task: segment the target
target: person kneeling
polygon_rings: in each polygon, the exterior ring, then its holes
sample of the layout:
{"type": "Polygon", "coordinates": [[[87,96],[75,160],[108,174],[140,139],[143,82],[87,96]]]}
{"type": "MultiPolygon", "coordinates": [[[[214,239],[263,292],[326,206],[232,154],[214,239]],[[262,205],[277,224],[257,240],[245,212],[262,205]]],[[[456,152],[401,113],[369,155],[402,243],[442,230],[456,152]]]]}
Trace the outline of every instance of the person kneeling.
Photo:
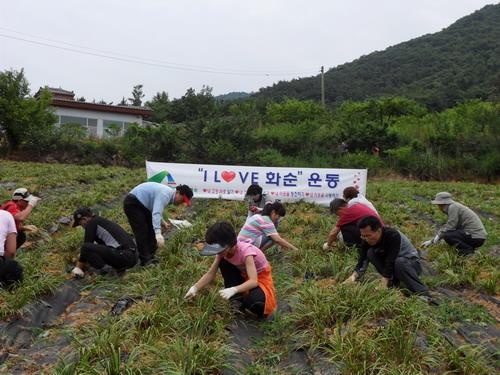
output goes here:
{"type": "Polygon", "coordinates": [[[0,209],[0,287],[9,287],[17,282],[21,282],[23,278],[23,269],[19,263],[14,260],[16,253],[16,238],[17,232],[14,217],[8,212],[0,209]]]}
{"type": "Polygon", "coordinates": [[[380,219],[374,216],[368,216],[361,219],[358,223],[362,240],[361,249],[356,270],[346,281],[356,281],[362,274],[361,270],[366,259],[373,264],[382,277],[383,284],[388,287],[398,287],[402,282],[410,292],[423,295],[428,295],[428,287],[422,283],[419,277],[422,271],[419,255],[416,249],[405,235],[396,229],[382,226],[380,219]]]}
{"type": "Polygon", "coordinates": [[[218,222],[208,229],[205,236],[206,244],[200,254],[206,256],[216,255],[215,259],[210,268],[189,290],[184,298],[188,299],[192,298],[203,288],[214,280],[218,269],[220,269],[224,282],[225,289],[219,290],[219,295],[225,300],[239,300],[242,304],[242,309],[247,310],[259,317],[268,317],[277,307],[274,285],[271,273],[271,266],[262,251],[252,244],[238,241],[233,227],[227,222],[218,222]]]}
{"type": "Polygon", "coordinates": [[[71,271],[74,276],[83,278],[85,269],[88,264],[96,269],[102,274],[109,272],[114,268],[118,273],[124,272],[125,269],[133,267],[137,263],[138,255],[133,238],[118,224],[99,216],[93,214],[89,208],[84,207],[77,209],[74,213],[74,218],[73,227],[82,226],[85,230],[84,242],[81,248],[80,256],[76,267],[71,271]]]}

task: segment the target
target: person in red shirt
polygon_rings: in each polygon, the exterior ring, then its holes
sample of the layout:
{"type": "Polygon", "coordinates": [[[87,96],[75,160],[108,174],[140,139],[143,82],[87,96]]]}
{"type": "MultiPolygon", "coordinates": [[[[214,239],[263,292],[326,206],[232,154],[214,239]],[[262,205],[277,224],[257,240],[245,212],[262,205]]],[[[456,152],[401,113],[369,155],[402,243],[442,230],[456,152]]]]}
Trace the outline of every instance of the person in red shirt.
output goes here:
{"type": "Polygon", "coordinates": [[[374,216],[380,219],[382,226],[384,225],[377,212],[376,212],[362,204],[355,204],[349,207],[346,201],[340,198],[335,198],[330,204],[330,213],[338,216],[339,218],[334,228],[330,232],[328,236],[327,241],[322,247],[326,250],[331,247],[338,239],[340,232],[346,245],[360,247],[362,242],[359,228],[358,228],[357,224],[360,219],[367,216],[374,216]]]}
{"type": "Polygon", "coordinates": [[[0,209],[7,211],[14,217],[17,232],[16,245],[16,249],[19,249],[22,244],[26,241],[26,231],[31,232],[38,231],[35,225],[24,225],[24,221],[28,218],[34,208],[37,204],[40,198],[34,196],[25,188],[18,188],[13,192],[12,199],[0,206],[0,209]]]}

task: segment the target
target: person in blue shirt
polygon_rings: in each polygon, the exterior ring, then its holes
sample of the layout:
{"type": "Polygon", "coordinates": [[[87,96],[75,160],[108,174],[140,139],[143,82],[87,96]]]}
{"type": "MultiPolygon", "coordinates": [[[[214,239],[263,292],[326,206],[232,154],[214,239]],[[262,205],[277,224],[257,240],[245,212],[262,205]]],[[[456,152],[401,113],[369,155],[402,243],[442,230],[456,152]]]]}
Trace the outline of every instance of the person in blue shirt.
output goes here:
{"type": "Polygon", "coordinates": [[[165,242],[161,232],[161,227],[166,225],[163,219],[163,211],[166,206],[170,204],[178,205],[184,203],[189,206],[194,193],[188,185],[179,185],[175,189],[157,182],[146,182],[140,184],[133,188],[125,198],[124,203],[124,211],[127,217],[136,240],[141,265],[146,265],[154,261],[155,254],[158,246],[163,246],[165,242]]]}

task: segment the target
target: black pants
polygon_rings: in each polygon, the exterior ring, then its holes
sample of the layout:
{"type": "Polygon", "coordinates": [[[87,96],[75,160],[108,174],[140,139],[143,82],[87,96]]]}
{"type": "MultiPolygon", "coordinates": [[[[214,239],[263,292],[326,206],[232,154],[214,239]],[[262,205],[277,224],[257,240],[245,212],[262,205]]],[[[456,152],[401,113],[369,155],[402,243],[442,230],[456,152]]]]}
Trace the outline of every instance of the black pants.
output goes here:
{"type": "Polygon", "coordinates": [[[22,230],[18,231],[16,239],[16,249],[19,249],[25,242],[27,237],[25,231],[20,231],[22,230]]]}
{"type": "Polygon", "coordinates": [[[79,261],[89,263],[93,268],[100,269],[106,265],[108,265],[118,270],[122,270],[133,267],[137,261],[137,252],[135,249],[121,248],[116,249],[103,245],[91,243],[84,243],[81,250],[79,261]]]}
{"type": "MultiPolygon", "coordinates": [[[[249,291],[247,294],[237,294],[236,298],[241,300],[243,307],[249,310],[260,317],[264,315],[265,302],[266,300],[265,295],[261,288],[258,286],[249,291]]],[[[243,277],[237,267],[223,259],[222,259],[219,265],[220,270],[224,280],[224,284],[225,288],[237,286],[245,282],[243,277]]]]}
{"type": "Polygon", "coordinates": [[[14,260],[4,256],[0,256],[0,286],[8,286],[16,282],[22,281],[23,277],[23,269],[19,263],[14,260]]]}
{"type": "Polygon", "coordinates": [[[486,239],[473,238],[468,234],[464,231],[460,229],[461,230],[452,230],[444,232],[442,237],[450,246],[456,247],[458,254],[462,256],[467,255],[474,253],[475,249],[483,245],[486,239]]]}
{"type": "MultiPolygon", "coordinates": [[[[422,283],[419,277],[422,271],[419,259],[415,257],[415,258],[396,257],[394,265],[394,274],[392,282],[392,286],[399,286],[401,281],[411,293],[425,294],[429,291],[426,285],[422,283]]],[[[374,252],[373,249],[369,249],[367,255],[369,260],[375,267],[380,274],[383,271],[385,262],[384,258],[374,252]]]]}
{"type": "Polygon", "coordinates": [[[138,249],[141,264],[144,264],[154,257],[158,246],[156,239],[152,221],[152,214],[134,195],[130,194],[126,196],[124,203],[124,211],[127,217],[134,235],[138,249]]]}

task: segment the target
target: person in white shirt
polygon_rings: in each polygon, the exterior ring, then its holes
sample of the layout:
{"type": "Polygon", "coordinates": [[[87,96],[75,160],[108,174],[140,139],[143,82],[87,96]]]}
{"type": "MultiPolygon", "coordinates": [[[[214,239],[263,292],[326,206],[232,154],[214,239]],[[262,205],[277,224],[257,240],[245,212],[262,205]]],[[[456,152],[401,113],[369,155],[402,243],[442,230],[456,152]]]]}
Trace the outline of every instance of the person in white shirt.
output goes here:
{"type": "Polygon", "coordinates": [[[17,261],[14,260],[16,252],[16,242],[17,232],[14,217],[8,212],[4,210],[0,210],[0,286],[9,286],[17,282],[22,281],[23,275],[23,270],[17,261]]]}
{"type": "Polygon", "coordinates": [[[343,197],[347,202],[348,207],[350,207],[354,205],[355,204],[361,204],[369,208],[373,211],[378,215],[378,212],[372,203],[368,200],[354,187],[348,187],[344,189],[343,193],[343,197]]]}

